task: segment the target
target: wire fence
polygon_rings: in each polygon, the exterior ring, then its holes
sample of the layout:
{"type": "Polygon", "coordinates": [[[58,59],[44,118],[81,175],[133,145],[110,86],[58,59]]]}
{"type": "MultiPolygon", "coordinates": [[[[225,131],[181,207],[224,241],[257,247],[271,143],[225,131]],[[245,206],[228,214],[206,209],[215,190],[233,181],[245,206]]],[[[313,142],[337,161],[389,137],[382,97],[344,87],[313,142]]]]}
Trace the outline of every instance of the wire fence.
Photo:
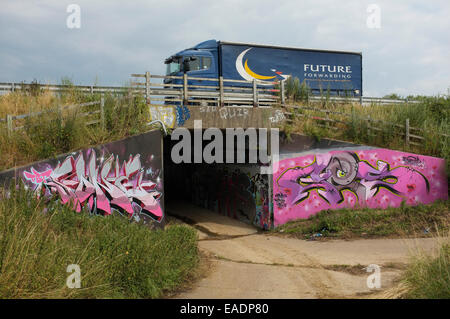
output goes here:
{"type": "MultiPolygon", "coordinates": [[[[316,125],[338,130],[340,125],[350,125],[355,118],[355,114],[329,110],[308,106],[293,105],[293,102],[287,100],[284,81],[273,82],[271,87],[264,86],[256,80],[250,81],[219,78],[210,78],[194,77],[187,74],[180,76],[172,76],[154,75],[146,72],[142,74],[132,74],[131,87],[95,86],[45,85],[18,83],[0,83],[0,90],[13,92],[17,90],[47,89],[53,91],[62,91],[74,89],[93,94],[98,93],[102,94],[101,99],[97,101],[59,107],[50,110],[20,115],[8,115],[4,118],[0,122],[6,122],[9,134],[24,127],[20,122],[28,117],[41,115],[47,112],[61,112],[66,109],[73,108],[80,108],[85,106],[100,105],[99,109],[80,113],[82,117],[99,113],[99,118],[85,122],[88,126],[99,123],[104,125],[104,99],[103,94],[111,92],[143,95],[148,105],[155,103],[159,105],[163,104],[198,105],[230,106],[267,107],[282,106],[288,122],[294,121],[294,116],[309,118],[316,121],[316,125]],[[298,110],[309,111],[309,112],[297,112],[298,110]]],[[[404,123],[394,123],[359,116],[358,120],[365,122],[368,136],[373,136],[378,132],[386,133],[386,127],[396,128],[389,133],[400,135],[406,145],[413,145],[420,146],[425,140],[424,129],[411,127],[407,118],[404,123]]],[[[322,102],[326,101],[352,103],[363,103],[378,104],[418,102],[413,101],[366,97],[309,96],[308,101],[322,102]]],[[[449,138],[447,134],[437,133],[444,138],[449,138]]]]}
{"type": "Polygon", "coordinates": [[[93,115],[99,114],[98,115],[97,119],[91,119],[86,121],[84,125],[88,125],[100,124],[104,127],[104,121],[105,117],[104,110],[104,97],[102,96],[99,101],[88,102],[84,103],[67,105],[63,106],[62,105],[42,111],[38,112],[34,112],[25,114],[15,115],[7,114],[5,118],[0,118],[0,123],[6,123],[9,137],[13,131],[24,129],[25,125],[24,122],[27,118],[41,116],[50,113],[54,113],[56,112],[60,114],[64,111],[74,109],[82,110],[78,115],[82,117],[90,117],[93,115]],[[82,108],[84,107],[93,106],[98,104],[99,108],[98,110],[83,111],[82,108]]]}
{"type": "MultiPolygon", "coordinates": [[[[352,125],[354,120],[365,122],[368,137],[369,136],[376,136],[377,132],[398,135],[403,138],[406,146],[412,145],[421,146],[426,139],[426,137],[422,134],[426,131],[422,128],[410,127],[409,118],[405,119],[405,123],[396,123],[375,119],[373,119],[369,116],[365,118],[352,113],[348,113],[323,109],[306,106],[294,105],[296,106],[289,106],[287,111],[284,112],[287,122],[294,122],[296,117],[308,118],[316,121],[316,125],[322,127],[334,130],[339,130],[341,125],[348,126],[352,125]],[[317,116],[317,113],[324,115],[322,116],[317,116]],[[300,111],[307,111],[305,112],[297,112],[300,111]],[[385,129],[389,127],[392,129],[385,129]]],[[[442,138],[449,138],[450,135],[442,133],[434,133],[442,138]]]]}
{"type": "MultiPolygon", "coordinates": [[[[225,79],[221,77],[217,78],[203,78],[186,75],[182,76],[172,76],[154,75],[147,72],[143,74],[132,74],[132,78],[145,78],[144,83],[137,80],[132,81],[130,86],[63,85],[30,83],[6,82],[0,82],[0,92],[13,92],[23,90],[41,89],[56,92],[62,92],[73,89],[92,94],[98,93],[103,94],[108,93],[127,94],[131,91],[151,97],[150,101],[157,102],[186,102],[186,98],[193,100],[203,100],[203,103],[216,103],[220,106],[228,102],[260,106],[269,106],[274,103],[286,104],[284,81],[275,82],[279,89],[263,87],[255,80],[254,82],[242,80],[225,79]],[[204,85],[190,85],[189,81],[204,82],[204,85]],[[178,84],[164,83],[163,80],[174,81],[178,80],[178,84]],[[162,82],[157,84],[156,79],[162,82]]],[[[337,103],[359,103],[363,105],[379,104],[395,104],[418,103],[418,101],[403,99],[393,99],[374,97],[354,97],[332,96],[327,97],[310,95],[307,99],[312,102],[322,102],[326,100],[337,103]]]]}

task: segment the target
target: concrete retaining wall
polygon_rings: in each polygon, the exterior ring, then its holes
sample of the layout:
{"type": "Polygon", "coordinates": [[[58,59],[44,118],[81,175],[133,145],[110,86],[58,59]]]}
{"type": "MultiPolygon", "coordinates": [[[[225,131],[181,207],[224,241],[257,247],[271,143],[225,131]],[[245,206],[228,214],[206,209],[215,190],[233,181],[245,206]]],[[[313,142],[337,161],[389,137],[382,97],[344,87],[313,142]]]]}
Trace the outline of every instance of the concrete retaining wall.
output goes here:
{"type": "MultiPolygon", "coordinates": [[[[408,205],[427,204],[439,199],[448,200],[448,187],[445,169],[445,160],[438,158],[384,149],[343,144],[339,146],[332,143],[324,148],[304,149],[296,153],[295,142],[282,150],[278,166],[273,175],[274,227],[294,219],[307,218],[322,210],[359,207],[377,208],[398,207],[403,201],[408,205]]],[[[302,149],[306,143],[297,143],[297,149],[302,149]]]]}
{"type": "MultiPolygon", "coordinates": [[[[260,164],[175,164],[171,161],[170,154],[173,143],[168,136],[163,141],[160,131],[156,130],[147,133],[39,162],[0,173],[0,183],[6,183],[13,178],[20,179],[39,196],[57,196],[64,203],[70,205],[77,211],[87,210],[93,213],[105,215],[116,213],[153,225],[164,226],[164,201],[182,199],[217,212],[249,223],[263,229],[269,229],[298,218],[307,218],[322,210],[358,207],[380,208],[397,207],[404,201],[409,205],[426,204],[436,200],[448,198],[448,187],[444,160],[442,159],[324,139],[317,141],[313,138],[297,134],[281,137],[279,159],[272,175],[260,175],[260,164]],[[163,186],[165,178],[166,184],[166,194],[163,186]],[[163,175],[163,166],[167,169],[163,175]]],[[[219,121],[215,114],[210,121],[219,121]]],[[[254,116],[262,116],[263,112],[257,112],[254,116]]]]}
{"type": "Polygon", "coordinates": [[[26,186],[34,191],[36,195],[45,197],[58,196],[62,203],[70,205],[77,211],[87,210],[92,213],[106,215],[117,213],[154,226],[162,226],[165,222],[164,218],[163,185],[162,138],[159,129],[136,136],[72,153],[61,155],[56,158],[36,162],[26,166],[5,171],[0,173],[0,183],[6,184],[13,178],[22,180],[26,186]]]}

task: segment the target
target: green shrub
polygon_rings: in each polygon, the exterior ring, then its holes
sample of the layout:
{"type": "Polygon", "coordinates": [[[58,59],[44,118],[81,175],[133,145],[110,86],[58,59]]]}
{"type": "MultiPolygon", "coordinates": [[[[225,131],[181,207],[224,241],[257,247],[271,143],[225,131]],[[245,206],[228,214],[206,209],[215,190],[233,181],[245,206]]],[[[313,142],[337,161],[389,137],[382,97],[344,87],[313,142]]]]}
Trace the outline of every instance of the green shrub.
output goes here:
{"type": "Polygon", "coordinates": [[[285,82],[286,97],[294,102],[299,101],[303,101],[307,102],[311,93],[310,89],[304,80],[301,84],[298,77],[289,77],[285,82]]]}

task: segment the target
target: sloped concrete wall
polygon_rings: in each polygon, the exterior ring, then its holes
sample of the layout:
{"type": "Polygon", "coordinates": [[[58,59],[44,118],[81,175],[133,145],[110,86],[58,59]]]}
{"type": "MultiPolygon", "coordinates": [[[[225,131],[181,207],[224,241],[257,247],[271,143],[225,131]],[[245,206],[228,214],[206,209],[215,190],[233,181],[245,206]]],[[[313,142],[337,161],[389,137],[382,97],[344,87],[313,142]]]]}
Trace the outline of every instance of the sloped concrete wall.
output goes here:
{"type": "Polygon", "coordinates": [[[277,170],[273,174],[274,227],[299,218],[306,218],[323,210],[359,207],[377,208],[398,207],[403,201],[408,205],[427,204],[439,199],[446,200],[448,196],[448,187],[445,169],[445,160],[438,158],[378,148],[360,146],[324,140],[319,144],[312,142],[311,146],[305,148],[305,137],[296,136],[293,143],[287,143],[280,151],[280,159],[277,170]]]}
{"type": "Polygon", "coordinates": [[[9,183],[11,179],[22,180],[26,186],[34,191],[36,195],[45,197],[58,196],[61,202],[72,206],[74,210],[79,212],[85,210],[96,214],[109,215],[113,213],[118,213],[126,217],[154,226],[163,226],[165,222],[164,213],[163,186],[162,137],[159,129],[142,134],[106,144],[41,161],[0,173],[0,182],[4,185],[9,183]]]}

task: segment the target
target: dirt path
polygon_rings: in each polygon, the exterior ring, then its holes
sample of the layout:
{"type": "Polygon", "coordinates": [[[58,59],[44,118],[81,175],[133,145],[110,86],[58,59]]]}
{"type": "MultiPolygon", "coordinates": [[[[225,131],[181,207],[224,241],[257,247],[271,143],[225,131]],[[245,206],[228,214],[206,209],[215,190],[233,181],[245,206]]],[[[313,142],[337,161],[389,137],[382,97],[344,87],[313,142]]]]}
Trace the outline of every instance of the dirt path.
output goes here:
{"type": "Polygon", "coordinates": [[[199,234],[199,247],[205,257],[211,265],[211,269],[206,276],[195,283],[191,289],[178,294],[175,298],[340,298],[354,298],[376,293],[392,287],[407,262],[410,255],[420,249],[430,251],[437,245],[435,239],[365,239],[349,241],[340,240],[320,241],[309,241],[277,236],[258,231],[254,227],[189,204],[180,204],[170,207],[169,212],[195,227],[199,234]],[[366,267],[371,264],[376,264],[381,267],[381,289],[376,290],[367,288],[367,278],[371,273],[367,272],[366,267]]]}

